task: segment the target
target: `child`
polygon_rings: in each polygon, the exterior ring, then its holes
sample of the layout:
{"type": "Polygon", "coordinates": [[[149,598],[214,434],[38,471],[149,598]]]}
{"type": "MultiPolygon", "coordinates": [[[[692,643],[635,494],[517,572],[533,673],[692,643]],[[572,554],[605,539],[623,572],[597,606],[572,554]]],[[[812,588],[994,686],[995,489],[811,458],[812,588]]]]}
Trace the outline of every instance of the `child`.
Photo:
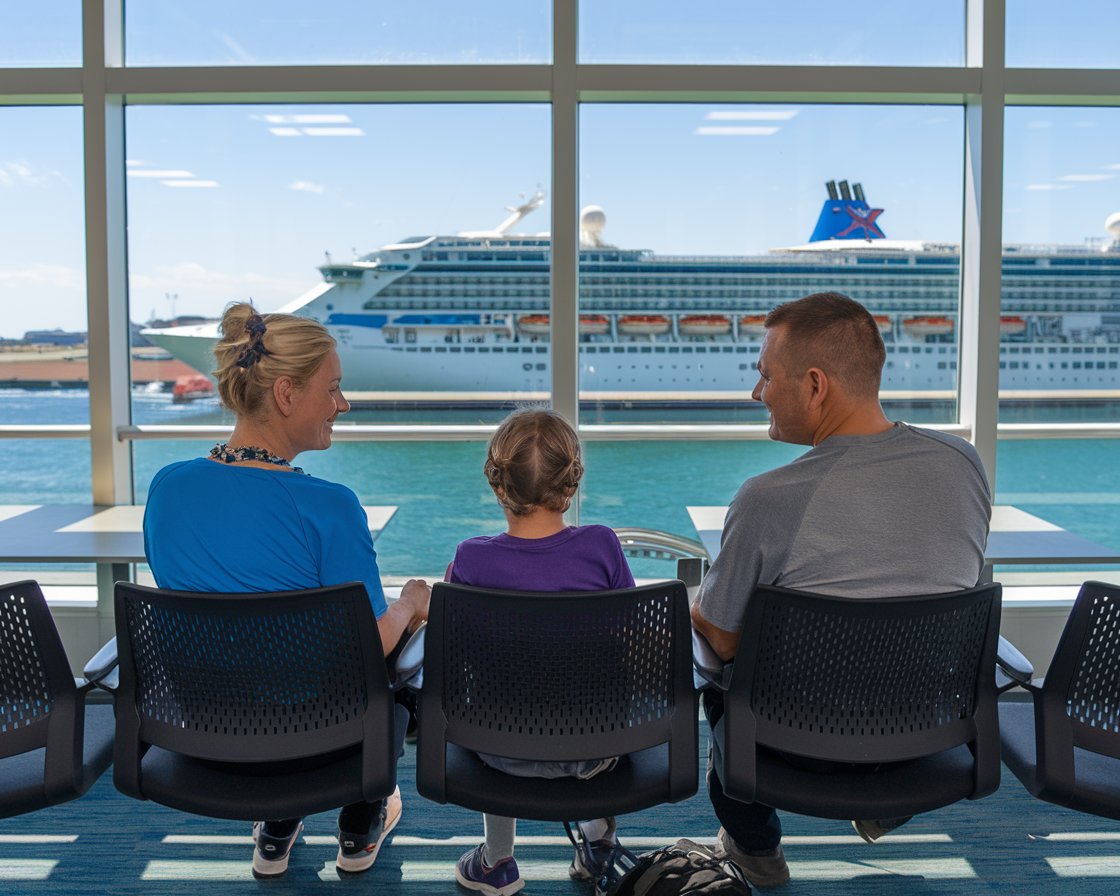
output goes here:
{"type": "MultiPolygon", "coordinates": [[[[508,531],[495,536],[481,536],[462,541],[447,572],[448,581],[481,587],[529,591],[592,591],[634,587],[634,581],[615,533],[605,526],[568,527],[563,520],[583,473],[579,441],[575,432],[558,413],[543,410],[516,411],[502,423],[490,443],[484,472],[506,516],[508,531]]],[[[524,887],[513,854],[516,819],[484,814],[485,842],[459,858],[455,876],[462,886],[492,896],[509,896],[524,887]]],[[[544,777],[572,776],[586,778],[614,767],[618,759],[542,763],[479,754],[484,763],[513,775],[544,777]]],[[[595,858],[609,851],[615,842],[614,818],[578,822],[595,858]]],[[[578,850],[568,873],[574,878],[588,880],[592,877],[578,850]]]]}

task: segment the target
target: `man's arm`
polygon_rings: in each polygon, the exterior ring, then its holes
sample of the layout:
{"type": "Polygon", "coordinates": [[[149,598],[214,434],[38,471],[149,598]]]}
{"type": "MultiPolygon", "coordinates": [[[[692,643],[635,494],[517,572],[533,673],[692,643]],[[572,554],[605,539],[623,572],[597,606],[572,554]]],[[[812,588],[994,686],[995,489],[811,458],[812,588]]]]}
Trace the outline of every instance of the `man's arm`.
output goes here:
{"type": "Polygon", "coordinates": [[[722,629],[710,622],[701,614],[698,601],[691,606],[691,617],[693,628],[705,638],[717,654],[725,663],[734,658],[741,636],[741,631],[729,631],[722,629]]]}

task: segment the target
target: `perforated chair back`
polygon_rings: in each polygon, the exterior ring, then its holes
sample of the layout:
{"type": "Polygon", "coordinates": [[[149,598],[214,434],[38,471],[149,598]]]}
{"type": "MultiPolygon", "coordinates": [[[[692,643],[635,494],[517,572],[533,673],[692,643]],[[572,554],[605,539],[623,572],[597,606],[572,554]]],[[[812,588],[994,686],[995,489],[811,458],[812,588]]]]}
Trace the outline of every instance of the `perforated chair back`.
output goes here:
{"type": "Polygon", "coordinates": [[[379,637],[364,585],[357,583],[303,591],[247,594],[188,593],[155,589],[119,582],[115,594],[120,676],[114,781],[123,792],[143,798],[140,759],[150,745],[205,761],[247,763],[273,763],[321,755],[362,743],[362,788],[376,798],[392,790],[395,772],[385,732],[393,729],[393,703],[379,637]]]}
{"type": "Polygon", "coordinates": [[[81,795],[108,766],[109,756],[107,748],[91,758],[90,767],[84,768],[85,715],[84,696],[76,685],[64,649],[39,585],[31,580],[0,586],[0,759],[10,760],[0,767],[0,818],[40,808],[81,795]],[[17,763],[13,758],[41,749],[45,752],[17,763]]]}
{"type": "Polygon", "coordinates": [[[728,793],[742,800],[755,789],[755,752],[759,746],[802,757],[844,763],[901,762],[935,754],[963,744],[972,745],[976,758],[976,796],[995,789],[999,775],[999,745],[994,668],[999,629],[1001,585],[992,584],[950,594],[869,599],[832,597],[767,586],[756,588],[748,603],[741,643],[725,702],[727,731],[724,782],[728,793]]]}
{"type": "Polygon", "coordinates": [[[1120,586],[1090,580],[1083,584],[1059,641],[1042,687],[1042,694],[1048,725],[1068,725],[1068,745],[1120,759],[1120,586]]]}
{"type": "Polygon", "coordinates": [[[433,589],[426,641],[417,772],[419,792],[439,802],[448,802],[446,752],[448,746],[516,759],[546,761],[590,760],[634,753],[668,743],[670,759],[664,788],[656,801],[671,801],[696,792],[697,703],[692,681],[690,626],[685,588],[681,582],[666,582],[633,589],[591,593],[534,593],[488,590],[439,582],[433,589]]]}

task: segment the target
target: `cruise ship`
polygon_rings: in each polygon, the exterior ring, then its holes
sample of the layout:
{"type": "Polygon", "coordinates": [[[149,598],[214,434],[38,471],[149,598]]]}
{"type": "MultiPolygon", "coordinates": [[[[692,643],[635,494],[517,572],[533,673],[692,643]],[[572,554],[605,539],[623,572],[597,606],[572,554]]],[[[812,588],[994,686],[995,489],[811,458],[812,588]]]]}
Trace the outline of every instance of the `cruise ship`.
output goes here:
{"type": "MultiPolygon", "coordinates": [[[[950,398],[956,387],[960,252],[955,244],[887,239],[881,223],[882,210],[868,205],[861,185],[830,181],[816,227],[807,244],[742,257],[676,256],[612,246],[604,240],[605,212],[592,205],[581,212],[579,349],[581,397],[587,401],[741,401],[753,386],[766,312],[777,304],[817,291],[841,291],[864,303],[876,318],[887,348],[882,397],[903,400],[950,398]]],[[[544,201],[538,191],[492,231],[408,238],[343,264],[329,260],[319,268],[323,282],[279,310],[311,317],[326,325],[338,341],[347,391],[359,398],[471,395],[478,399],[542,396],[550,389],[550,241],[547,235],[517,235],[513,229],[544,201]]],[[[1120,390],[1120,215],[1109,219],[1112,241],[1104,247],[1004,247],[1000,357],[1002,399],[1115,398],[1120,390]]],[[[216,324],[145,330],[142,334],[201,372],[211,371],[216,324]]]]}

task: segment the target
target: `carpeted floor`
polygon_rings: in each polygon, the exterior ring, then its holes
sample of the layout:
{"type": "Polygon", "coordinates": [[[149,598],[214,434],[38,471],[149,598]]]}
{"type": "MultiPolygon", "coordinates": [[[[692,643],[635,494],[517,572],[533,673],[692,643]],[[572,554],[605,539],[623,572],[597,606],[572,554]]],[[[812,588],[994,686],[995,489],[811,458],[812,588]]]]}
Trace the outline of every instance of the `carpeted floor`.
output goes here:
{"type": "MultiPolygon", "coordinates": [[[[288,874],[279,880],[258,883],[250,874],[251,845],[246,824],[195,817],[118,795],[109,773],[81,800],[26,816],[0,821],[0,893],[5,896],[81,894],[228,896],[265,893],[275,896],[324,890],[419,896],[455,893],[453,867],[457,856],[481,840],[481,817],[465,810],[434,805],[417,796],[414,787],[414,748],[408,747],[399,772],[405,813],[374,868],[364,875],[341,878],[335,870],[334,816],[326,814],[308,818],[304,841],[295,848],[288,874]]],[[[1120,888],[1120,822],[1081,815],[1036,801],[1005,771],[1002,790],[982,801],[961,804],[919,818],[874,846],[865,845],[844,823],[785,815],[785,846],[793,881],[776,891],[786,896],[828,893],[867,896],[917,896],[993,892],[1009,894],[1111,896],[1120,888]]],[[[590,889],[567,879],[570,848],[559,825],[523,822],[517,857],[529,896],[589,896],[590,889]]],[[[685,803],[657,808],[620,819],[621,840],[638,853],[684,836],[711,840],[717,828],[704,791],[685,803]]]]}

